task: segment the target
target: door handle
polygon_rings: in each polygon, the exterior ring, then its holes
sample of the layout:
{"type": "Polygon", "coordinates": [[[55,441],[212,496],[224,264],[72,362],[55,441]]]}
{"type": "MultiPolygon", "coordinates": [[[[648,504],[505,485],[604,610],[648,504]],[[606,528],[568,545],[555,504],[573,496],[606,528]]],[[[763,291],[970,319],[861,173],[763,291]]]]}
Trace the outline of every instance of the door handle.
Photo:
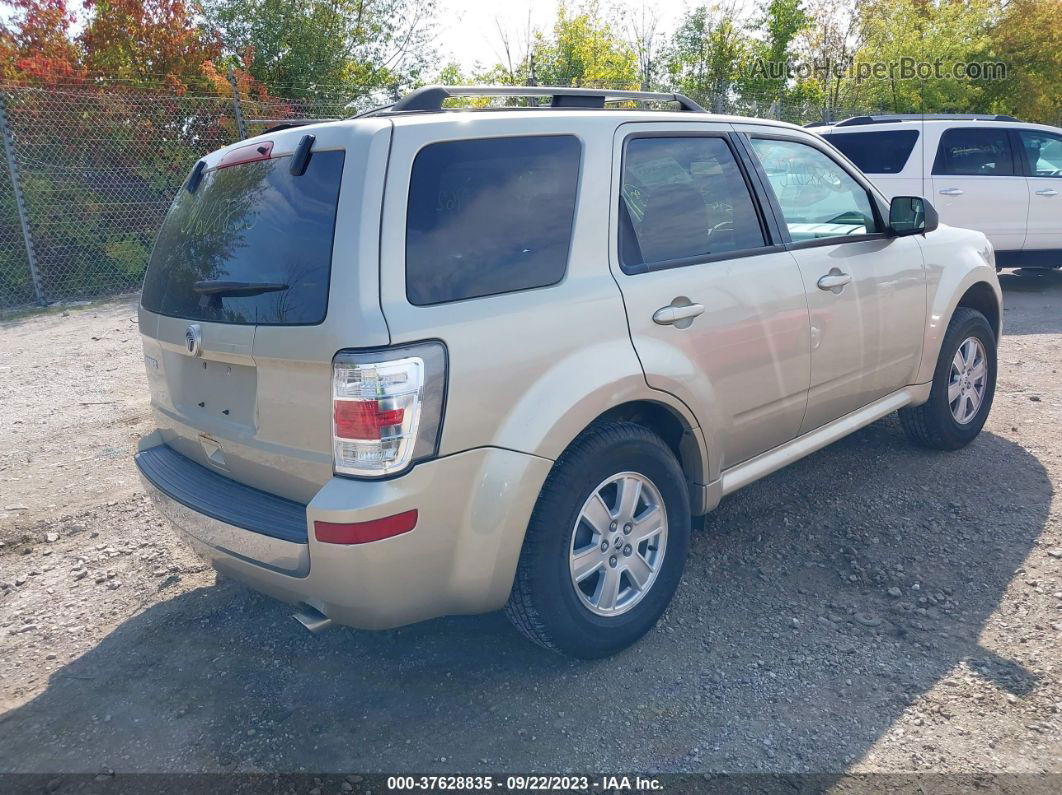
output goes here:
{"type": "Polygon", "coordinates": [[[1049,189],[1045,189],[1034,191],[1038,195],[1045,196],[1049,197],[1058,195],[1058,190],[1047,188],[1049,189]]]}
{"type": "Polygon", "coordinates": [[[946,188],[939,191],[940,195],[952,196],[956,196],[963,195],[964,191],[960,189],[956,188],[946,188]]]}
{"type": "Polygon", "coordinates": [[[842,272],[836,268],[832,268],[830,273],[819,278],[817,285],[820,290],[826,291],[830,291],[836,294],[840,293],[846,285],[852,281],[852,275],[842,272]]]}
{"type": "Polygon", "coordinates": [[[680,328],[685,328],[697,317],[705,311],[703,304],[692,303],[683,305],[677,305],[673,304],[659,309],[653,314],[652,318],[655,323],[661,325],[676,325],[680,328]]]}

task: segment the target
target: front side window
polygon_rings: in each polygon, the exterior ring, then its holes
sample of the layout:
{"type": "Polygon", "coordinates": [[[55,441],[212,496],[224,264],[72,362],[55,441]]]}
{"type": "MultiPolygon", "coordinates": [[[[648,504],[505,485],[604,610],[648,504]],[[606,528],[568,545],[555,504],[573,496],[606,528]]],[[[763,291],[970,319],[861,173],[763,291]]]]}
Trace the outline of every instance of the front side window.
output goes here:
{"type": "Polygon", "coordinates": [[[573,227],[582,146],[576,137],[568,135],[465,140],[434,143],[421,150],[413,163],[407,209],[406,252],[406,288],[408,301],[416,305],[429,305],[547,286],[561,281],[566,270],[573,227]]]}
{"type": "Polygon", "coordinates": [[[629,272],[643,270],[649,264],[706,257],[762,247],[765,241],[752,198],[732,152],[724,139],[717,137],[652,137],[631,139],[625,150],[621,185],[620,250],[621,265],[629,272]]]}
{"type": "Polygon", "coordinates": [[[1026,159],[1028,175],[1036,177],[1062,177],[1062,135],[1035,130],[1023,130],[1019,132],[1021,138],[1023,152],[1026,159]]]}
{"type": "Polygon", "coordinates": [[[996,128],[953,128],[945,131],[942,136],[933,169],[934,175],[977,176],[1010,176],[1015,174],[1010,143],[1007,130],[996,128]]]}
{"type": "Polygon", "coordinates": [[[861,133],[827,134],[822,137],[838,149],[864,173],[881,174],[897,174],[903,170],[913,150],[919,134],[917,130],[895,130],[861,133]]]}
{"type": "Polygon", "coordinates": [[[795,141],[753,138],[751,143],[780,205],[784,220],[793,241],[798,242],[826,238],[868,235],[878,231],[868,191],[837,163],[815,147],[795,141]]]}

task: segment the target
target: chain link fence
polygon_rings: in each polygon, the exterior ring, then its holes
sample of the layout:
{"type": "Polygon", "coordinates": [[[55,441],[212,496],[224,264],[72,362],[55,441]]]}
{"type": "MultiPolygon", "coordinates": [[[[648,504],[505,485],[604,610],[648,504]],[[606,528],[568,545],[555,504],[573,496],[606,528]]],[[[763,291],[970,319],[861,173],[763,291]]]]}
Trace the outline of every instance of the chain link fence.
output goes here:
{"type": "MultiPolygon", "coordinates": [[[[22,307],[114,295],[139,289],[156,233],[171,201],[195,161],[208,152],[264,130],[270,121],[294,118],[341,118],[351,114],[348,103],[367,107],[372,101],[354,91],[313,91],[310,97],[249,99],[235,85],[228,95],[177,95],[168,90],[95,83],[90,85],[38,87],[0,84],[0,126],[4,141],[5,167],[0,175],[0,313],[22,307]]],[[[819,108],[785,106],[777,102],[738,103],[727,98],[697,97],[710,111],[779,118],[800,123],[824,120],[819,108]]]]}

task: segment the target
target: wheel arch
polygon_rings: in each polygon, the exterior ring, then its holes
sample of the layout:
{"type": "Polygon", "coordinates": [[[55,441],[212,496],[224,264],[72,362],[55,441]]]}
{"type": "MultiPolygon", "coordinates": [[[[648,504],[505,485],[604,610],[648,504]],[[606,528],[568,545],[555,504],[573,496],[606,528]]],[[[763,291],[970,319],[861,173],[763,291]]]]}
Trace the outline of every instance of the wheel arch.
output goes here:
{"type": "Polygon", "coordinates": [[[695,515],[706,512],[705,484],[708,473],[708,456],[701,429],[686,415],[675,407],[658,399],[642,398],[624,402],[603,411],[581,430],[580,435],[594,424],[611,421],[628,421],[645,427],[657,434],[675,455],[685,476],[692,510],[695,515]]]}
{"type": "Polygon", "coordinates": [[[1001,333],[1001,307],[996,295],[989,283],[985,281],[979,281],[969,286],[957,302],[956,307],[966,307],[977,311],[986,317],[993,330],[997,343],[1001,333]]]}

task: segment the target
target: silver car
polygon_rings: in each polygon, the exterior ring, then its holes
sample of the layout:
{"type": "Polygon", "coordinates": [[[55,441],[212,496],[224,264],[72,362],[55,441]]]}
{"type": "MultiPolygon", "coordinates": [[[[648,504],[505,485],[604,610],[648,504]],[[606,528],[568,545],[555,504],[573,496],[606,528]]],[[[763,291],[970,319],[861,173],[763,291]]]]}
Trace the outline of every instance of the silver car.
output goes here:
{"type": "Polygon", "coordinates": [[[139,320],[157,430],[143,440],[135,461],[157,506],[216,569],[289,603],[312,630],[334,623],[382,629],[443,615],[505,609],[521,632],[542,645],[579,657],[611,655],[652,628],[674,595],[685,563],[692,517],[712,510],[724,496],[896,410],[915,442],[945,451],[965,446],[977,436],[992,404],[1002,304],[991,247],[982,233],[940,226],[930,202],[908,195],[887,200],[847,159],[816,135],[784,123],[711,115],[683,96],[597,90],[427,87],[387,108],[342,121],[279,128],[206,156],[195,166],[165,219],[146,274],[139,320]],[[521,106],[451,110],[444,101],[469,94],[527,95],[521,106]]]}

